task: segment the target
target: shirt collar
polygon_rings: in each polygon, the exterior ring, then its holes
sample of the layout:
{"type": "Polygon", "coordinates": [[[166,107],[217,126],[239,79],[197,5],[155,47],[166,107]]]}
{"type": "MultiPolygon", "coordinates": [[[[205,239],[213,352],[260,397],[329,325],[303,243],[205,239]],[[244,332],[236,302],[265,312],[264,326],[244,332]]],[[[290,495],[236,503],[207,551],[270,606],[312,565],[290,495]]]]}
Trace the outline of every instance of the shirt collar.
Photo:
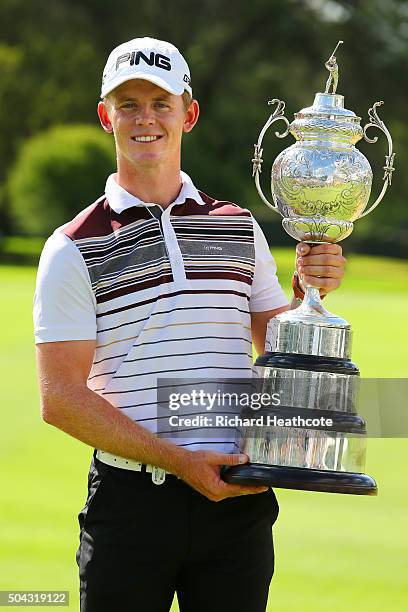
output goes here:
{"type": "MultiPolygon", "coordinates": [[[[137,197],[128,192],[116,182],[116,174],[111,174],[108,178],[106,183],[105,194],[108,200],[110,207],[118,214],[131,207],[136,206],[154,206],[158,204],[144,202],[137,197]]],[[[189,176],[181,170],[180,175],[182,182],[182,186],[179,194],[171,205],[180,204],[184,203],[188,199],[192,199],[201,205],[205,204],[189,176]]]]}

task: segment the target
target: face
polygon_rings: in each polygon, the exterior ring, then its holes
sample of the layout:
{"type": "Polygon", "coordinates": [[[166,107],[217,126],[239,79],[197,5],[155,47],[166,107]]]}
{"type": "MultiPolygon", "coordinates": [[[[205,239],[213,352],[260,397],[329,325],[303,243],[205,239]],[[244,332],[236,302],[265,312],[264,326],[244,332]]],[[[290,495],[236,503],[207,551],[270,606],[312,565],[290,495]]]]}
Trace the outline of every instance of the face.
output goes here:
{"type": "Polygon", "coordinates": [[[147,81],[138,79],[128,81],[116,88],[109,96],[109,104],[99,103],[98,108],[98,114],[103,128],[108,132],[113,132],[115,139],[118,164],[118,168],[124,170],[155,168],[159,165],[173,167],[180,164],[181,139],[183,133],[191,131],[198,119],[198,103],[194,100],[187,111],[184,106],[182,96],[176,96],[147,81]]]}

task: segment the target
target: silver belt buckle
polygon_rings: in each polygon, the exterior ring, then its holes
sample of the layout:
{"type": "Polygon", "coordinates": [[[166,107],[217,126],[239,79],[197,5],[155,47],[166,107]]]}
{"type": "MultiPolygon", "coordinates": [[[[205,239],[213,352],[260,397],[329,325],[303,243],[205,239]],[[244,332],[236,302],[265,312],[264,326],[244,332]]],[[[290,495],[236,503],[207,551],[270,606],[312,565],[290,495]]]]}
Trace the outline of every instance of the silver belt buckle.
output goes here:
{"type": "Polygon", "coordinates": [[[155,466],[153,466],[152,471],[152,482],[157,485],[160,485],[164,483],[166,478],[166,471],[163,469],[159,467],[155,466]]]}

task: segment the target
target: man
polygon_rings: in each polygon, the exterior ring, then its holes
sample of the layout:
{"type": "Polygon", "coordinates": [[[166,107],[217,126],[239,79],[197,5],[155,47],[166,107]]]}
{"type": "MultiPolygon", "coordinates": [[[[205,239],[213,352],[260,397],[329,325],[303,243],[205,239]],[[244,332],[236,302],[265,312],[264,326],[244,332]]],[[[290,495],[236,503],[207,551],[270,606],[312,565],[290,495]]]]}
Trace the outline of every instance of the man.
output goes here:
{"type": "MultiPolygon", "coordinates": [[[[80,573],[81,605],[82,612],[125,611],[159,612],[169,610],[175,590],[182,612],[241,610],[255,612],[265,609],[274,560],[271,529],[279,510],[272,490],[224,483],[219,469],[248,461],[230,441],[196,435],[165,439],[156,436],[159,418],[157,412],[157,377],[250,377],[252,363],[251,336],[258,352],[263,352],[266,324],[269,319],[289,307],[275,275],[276,268],[263,234],[249,212],[231,203],[218,201],[197,190],[190,178],[180,170],[181,135],[191,131],[199,118],[199,104],[192,97],[189,67],[177,49],[169,43],[143,37],[114,48],[106,63],[98,112],[102,128],[115,137],[118,172],[108,178],[104,195],[70,222],[55,232],[45,246],[39,267],[34,313],[42,412],[44,420],[96,449],[91,467],[87,502],[79,517],[81,532],[77,557],[80,573]]],[[[338,245],[298,246],[297,269],[303,279],[327,292],[339,286],[345,262],[338,245]]]]}

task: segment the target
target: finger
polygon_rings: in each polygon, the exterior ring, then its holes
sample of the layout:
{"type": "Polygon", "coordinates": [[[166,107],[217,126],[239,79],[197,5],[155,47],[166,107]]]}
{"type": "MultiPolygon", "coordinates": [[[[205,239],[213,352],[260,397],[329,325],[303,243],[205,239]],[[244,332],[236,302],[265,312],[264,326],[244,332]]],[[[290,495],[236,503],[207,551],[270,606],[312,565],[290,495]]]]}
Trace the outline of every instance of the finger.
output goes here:
{"type": "Polygon", "coordinates": [[[324,243],[326,244],[321,244],[315,245],[311,248],[310,253],[312,255],[324,254],[328,254],[342,255],[342,247],[338,244],[332,244],[324,243]]]}
{"type": "Polygon", "coordinates": [[[340,286],[340,279],[328,278],[321,278],[307,275],[303,277],[305,284],[314,287],[324,290],[324,293],[327,293],[336,289],[340,286]]]}
{"type": "Polygon", "coordinates": [[[244,490],[242,494],[247,495],[263,493],[268,491],[269,487],[265,486],[256,486],[252,487],[251,487],[244,490]]]}
{"type": "Polygon", "coordinates": [[[301,266],[304,265],[327,265],[339,267],[343,267],[346,263],[346,259],[340,255],[328,254],[320,254],[316,255],[310,255],[302,257],[297,259],[297,264],[301,266]]]}
{"type": "Polygon", "coordinates": [[[248,463],[249,459],[248,455],[244,454],[227,454],[221,453],[211,452],[204,458],[209,464],[218,465],[224,465],[231,466],[243,464],[248,463]]]}
{"type": "Polygon", "coordinates": [[[299,266],[299,274],[301,275],[302,279],[306,276],[316,277],[331,278],[341,279],[344,275],[344,269],[340,267],[331,266],[323,265],[309,265],[305,266],[299,266]]]}
{"type": "Polygon", "coordinates": [[[230,497],[234,496],[247,495],[262,493],[267,491],[269,487],[265,486],[244,486],[236,484],[230,484],[223,482],[220,488],[223,490],[219,492],[223,495],[226,495],[230,497]]]}
{"type": "Polygon", "coordinates": [[[269,489],[265,488],[261,490],[257,490],[257,487],[256,490],[252,490],[245,492],[229,492],[217,493],[213,493],[209,491],[201,491],[210,501],[217,502],[222,501],[228,498],[233,498],[245,495],[250,495],[255,494],[264,493],[269,489]]]}
{"type": "Polygon", "coordinates": [[[310,251],[311,250],[311,246],[305,243],[301,242],[297,244],[296,248],[296,252],[297,256],[307,255],[310,251]]]}

